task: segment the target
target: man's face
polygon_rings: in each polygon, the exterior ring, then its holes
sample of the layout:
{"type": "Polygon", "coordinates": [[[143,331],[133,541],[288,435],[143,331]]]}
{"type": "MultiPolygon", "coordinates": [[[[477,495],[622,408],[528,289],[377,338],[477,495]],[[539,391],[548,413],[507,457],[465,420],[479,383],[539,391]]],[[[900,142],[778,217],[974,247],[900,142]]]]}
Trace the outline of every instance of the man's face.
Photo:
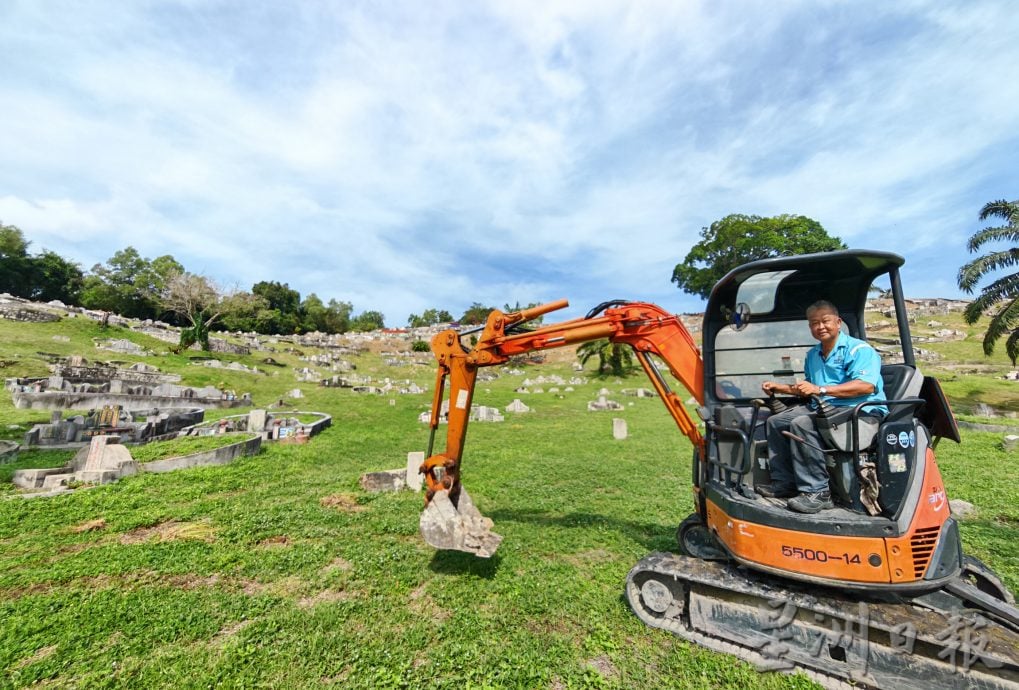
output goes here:
{"type": "Polygon", "coordinates": [[[838,316],[829,309],[820,308],[811,311],[807,316],[811,334],[814,338],[823,343],[829,342],[837,338],[840,332],[842,321],[838,316]]]}

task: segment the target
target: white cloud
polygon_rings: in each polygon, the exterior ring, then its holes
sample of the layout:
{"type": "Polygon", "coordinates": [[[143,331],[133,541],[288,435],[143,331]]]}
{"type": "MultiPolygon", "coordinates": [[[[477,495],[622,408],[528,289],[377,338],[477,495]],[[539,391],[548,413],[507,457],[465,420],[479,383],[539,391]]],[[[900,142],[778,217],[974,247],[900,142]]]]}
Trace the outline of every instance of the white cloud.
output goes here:
{"type": "Polygon", "coordinates": [[[386,313],[393,323],[431,306],[460,310],[475,301],[496,304],[580,295],[584,298],[649,297],[695,309],[667,280],[702,228],[727,213],[804,213],[850,242],[915,254],[938,272],[929,289],[951,287],[960,248],[982,201],[1015,194],[1014,157],[987,154],[1018,143],[1019,85],[1011,74],[1019,59],[1017,15],[997,3],[796,4],[738,7],[696,2],[534,2],[484,4],[412,4],[257,6],[41,6],[23,3],[7,9],[0,33],[10,68],[0,75],[0,130],[9,135],[0,169],[0,219],[21,226],[32,240],[90,265],[131,243],[148,257],[171,252],[187,266],[228,284],[275,280],[386,313]],[[1012,188],[983,188],[993,178],[1012,188]]]}

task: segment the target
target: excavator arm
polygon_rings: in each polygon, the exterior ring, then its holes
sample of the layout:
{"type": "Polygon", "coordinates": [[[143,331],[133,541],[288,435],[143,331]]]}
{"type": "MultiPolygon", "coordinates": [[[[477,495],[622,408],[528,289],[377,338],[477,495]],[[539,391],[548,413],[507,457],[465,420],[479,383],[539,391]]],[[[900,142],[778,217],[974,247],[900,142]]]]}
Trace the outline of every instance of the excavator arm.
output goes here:
{"type": "Polygon", "coordinates": [[[460,481],[461,461],[478,371],[482,367],[501,365],[518,355],[606,338],[611,342],[630,345],[653,386],[682,433],[697,447],[703,446],[703,438],[680,398],[671,388],[649,355],[655,355],[667,365],[671,373],[699,403],[703,403],[703,364],[698,347],[678,317],[650,303],[604,303],[586,316],[523,332],[519,325],[549,312],[569,306],[565,299],[531,308],[509,313],[493,310],[488,317],[476,344],[470,350],[462,343],[463,333],[450,329],[436,335],[430,343],[438,364],[430,421],[430,436],[427,457],[420,470],[424,475],[426,490],[426,506],[421,518],[421,532],[427,542],[436,548],[464,550],[487,558],[494,552],[502,538],[491,532],[492,523],[478,512],[460,481]],[[446,386],[450,389],[445,450],[433,454],[435,437],[440,424],[446,386]]]}

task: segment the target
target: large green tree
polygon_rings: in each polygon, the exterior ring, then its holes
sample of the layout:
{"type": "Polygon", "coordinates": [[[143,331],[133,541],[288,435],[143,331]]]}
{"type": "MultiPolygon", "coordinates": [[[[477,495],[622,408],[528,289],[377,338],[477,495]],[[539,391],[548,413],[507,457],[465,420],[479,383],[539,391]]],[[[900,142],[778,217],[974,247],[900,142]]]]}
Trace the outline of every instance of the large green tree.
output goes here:
{"type": "Polygon", "coordinates": [[[32,258],[30,276],[31,282],[29,298],[39,301],[59,300],[67,304],[78,304],[84,281],[84,275],[79,265],[64,258],[52,251],[45,250],[32,258]]]}
{"type": "Polygon", "coordinates": [[[18,227],[0,222],[0,292],[4,292],[21,297],[28,297],[31,286],[31,258],[28,253],[28,249],[30,242],[26,241],[22,232],[18,227]]]}
{"type": "Polygon", "coordinates": [[[81,297],[81,304],[88,308],[112,312],[128,317],[145,318],[158,318],[161,314],[161,297],[169,278],[184,272],[184,267],[170,255],[164,255],[152,260],[142,257],[136,249],[130,246],[117,252],[104,264],[97,264],[85,279],[81,297]]]}
{"type": "MultiPolygon", "coordinates": [[[[1019,265],[1019,201],[998,200],[987,203],[981,210],[979,216],[980,222],[995,218],[1003,220],[1005,224],[984,228],[972,235],[967,243],[970,253],[978,252],[986,244],[993,242],[1008,242],[1013,246],[989,252],[965,264],[959,271],[958,280],[959,288],[971,294],[981,280],[999,271],[1019,265]]],[[[1019,272],[1011,272],[997,277],[983,287],[980,294],[967,308],[964,315],[967,322],[973,325],[988,309],[994,312],[983,340],[983,349],[986,355],[992,354],[998,340],[1008,334],[1005,345],[1006,351],[1014,366],[1019,358],[1019,272]]]]}
{"type": "Polygon", "coordinates": [[[351,322],[351,330],[357,332],[366,332],[385,328],[384,319],[384,315],[378,311],[365,311],[354,318],[351,322]]]}
{"type": "Polygon", "coordinates": [[[731,214],[702,229],[700,241],[693,246],[683,261],[675,267],[671,280],[685,292],[707,298],[715,284],[729,271],[750,261],[787,255],[802,254],[842,249],[846,247],[839,238],[830,236],[818,222],[801,215],[781,215],[773,217],[762,217],[753,215],[731,214]]]}
{"type": "Polygon", "coordinates": [[[301,326],[302,318],[300,293],[290,288],[288,284],[275,281],[261,281],[253,286],[252,294],[264,298],[269,306],[269,311],[261,313],[257,330],[262,333],[283,334],[291,334],[297,331],[301,326]]]}

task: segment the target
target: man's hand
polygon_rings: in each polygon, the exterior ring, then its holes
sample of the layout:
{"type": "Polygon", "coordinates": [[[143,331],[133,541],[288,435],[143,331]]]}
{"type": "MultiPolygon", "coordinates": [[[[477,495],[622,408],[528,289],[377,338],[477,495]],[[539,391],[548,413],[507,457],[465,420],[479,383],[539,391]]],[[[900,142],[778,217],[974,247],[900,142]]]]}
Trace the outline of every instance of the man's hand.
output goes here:
{"type": "Polygon", "coordinates": [[[801,397],[808,397],[812,395],[820,395],[820,387],[806,380],[795,383],[791,387],[795,394],[801,397]]]}

